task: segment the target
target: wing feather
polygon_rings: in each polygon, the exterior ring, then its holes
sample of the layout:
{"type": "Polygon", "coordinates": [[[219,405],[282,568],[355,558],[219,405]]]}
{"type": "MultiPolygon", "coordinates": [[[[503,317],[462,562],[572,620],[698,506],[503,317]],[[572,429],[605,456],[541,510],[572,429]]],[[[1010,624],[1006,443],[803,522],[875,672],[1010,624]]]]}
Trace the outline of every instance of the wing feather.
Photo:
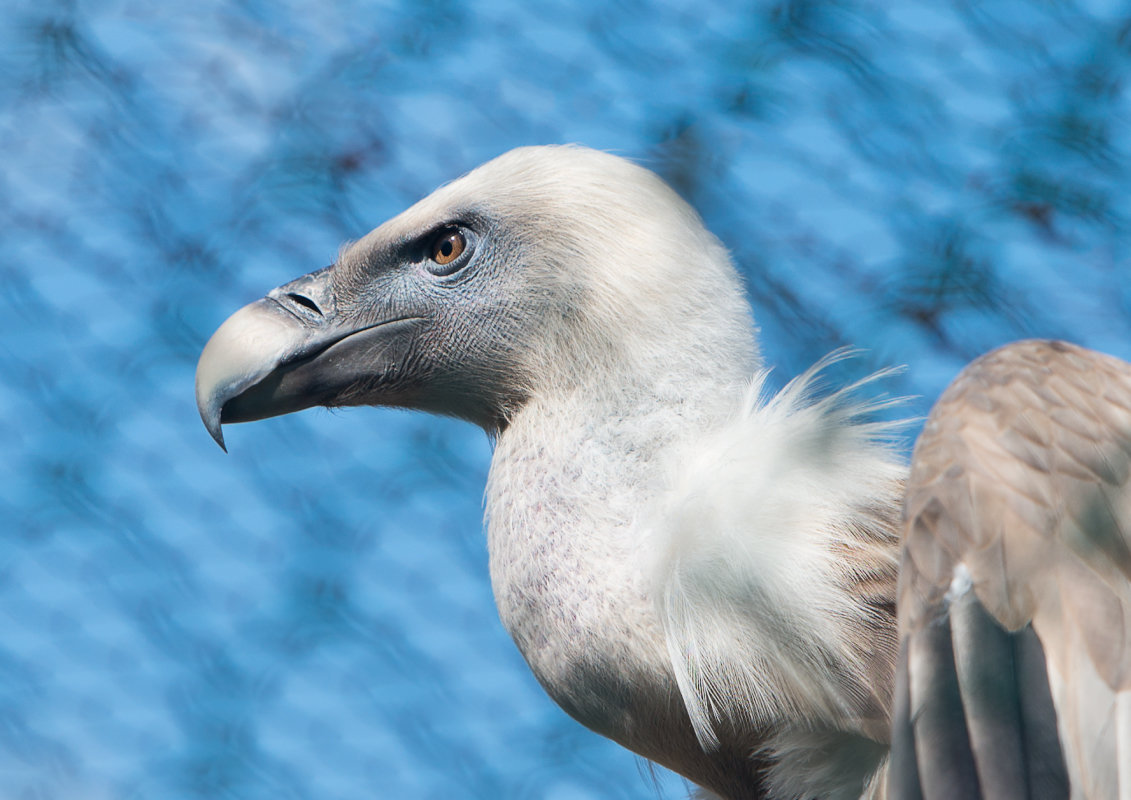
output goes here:
{"type": "Polygon", "coordinates": [[[1060,797],[1071,795],[1093,798],[1131,796],[1131,492],[1131,364],[1058,341],[1025,341],[1004,347],[970,364],[940,398],[916,446],[905,504],[905,529],[898,600],[901,647],[894,727],[891,788],[895,797],[987,796],[1060,797]],[[967,785],[971,767],[978,777],[974,790],[967,785]],[[943,714],[932,703],[955,704],[943,714]]]}

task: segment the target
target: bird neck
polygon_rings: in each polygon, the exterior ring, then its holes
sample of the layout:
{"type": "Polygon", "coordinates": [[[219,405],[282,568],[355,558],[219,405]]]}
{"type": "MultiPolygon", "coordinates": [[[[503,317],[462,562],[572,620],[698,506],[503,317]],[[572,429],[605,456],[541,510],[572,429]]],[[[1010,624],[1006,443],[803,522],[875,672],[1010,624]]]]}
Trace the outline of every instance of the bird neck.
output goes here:
{"type": "Polygon", "coordinates": [[[674,431],[693,429],[722,414],[722,403],[695,403],[687,398],[675,405],[625,396],[602,396],[603,415],[593,412],[594,389],[567,396],[529,401],[498,438],[487,489],[486,504],[491,580],[500,617],[537,679],[560,707],[583,724],[634,751],[702,782],[706,780],[697,770],[718,769],[696,742],[673,679],[645,568],[638,516],[664,481],[659,455],[671,448],[674,431]]]}
{"type": "MultiPolygon", "coordinates": [[[[497,438],[486,494],[486,511],[492,582],[501,617],[528,659],[538,660],[537,647],[548,647],[549,632],[561,633],[560,640],[577,643],[615,634],[600,623],[582,631],[566,630],[565,614],[585,618],[598,606],[624,609],[642,618],[654,616],[639,558],[639,514],[663,488],[666,454],[675,451],[677,444],[723,422],[740,404],[744,381],[714,378],[710,383],[669,379],[670,372],[652,370],[635,373],[661,376],[647,383],[626,372],[615,380],[587,381],[529,398],[497,438]]],[[[659,630],[649,630],[640,657],[650,662],[664,659],[659,630]]],[[[559,658],[561,653],[545,653],[547,659],[559,658]]]]}
{"type": "MultiPolygon", "coordinates": [[[[749,382],[730,375],[690,381],[608,381],[530,399],[498,438],[487,491],[488,538],[492,581],[500,616],[538,679],[559,704],[584,724],[692,778],[705,730],[719,723],[734,734],[716,745],[766,753],[807,751],[839,775],[838,759],[855,753],[865,776],[880,755],[891,665],[891,599],[894,587],[894,520],[901,468],[853,411],[839,411],[836,401],[809,403],[804,387],[764,403],[751,399],[749,382]],[[720,655],[690,666],[692,674],[715,682],[718,696],[732,696],[735,709],[696,708],[694,693],[678,675],[682,640],[696,641],[695,652],[720,655]],[[735,671],[726,645],[702,640],[701,622],[724,608],[741,616],[716,628],[737,635],[744,667],[735,671]],[[683,750],[653,752],[657,739],[684,741],[683,750]],[[683,565],[672,581],[660,577],[659,562],[683,565]],[[681,631],[669,613],[674,607],[692,628],[681,631]],[[670,697],[683,698],[687,707],[670,708],[670,697]],[[870,758],[857,757],[861,741],[870,758]],[[813,665],[830,665],[827,676],[813,665]]],[[[802,778],[770,768],[771,780],[789,787],[802,778]]]]}

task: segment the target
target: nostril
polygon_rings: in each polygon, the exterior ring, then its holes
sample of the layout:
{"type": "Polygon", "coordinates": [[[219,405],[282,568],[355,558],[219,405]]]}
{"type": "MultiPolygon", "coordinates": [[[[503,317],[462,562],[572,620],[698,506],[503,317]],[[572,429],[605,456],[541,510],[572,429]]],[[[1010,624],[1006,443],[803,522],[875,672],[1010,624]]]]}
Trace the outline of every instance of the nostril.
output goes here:
{"type": "Polygon", "coordinates": [[[320,316],[324,315],[323,313],[316,303],[306,296],[296,293],[291,292],[286,295],[296,303],[312,311],[320,316]]]}

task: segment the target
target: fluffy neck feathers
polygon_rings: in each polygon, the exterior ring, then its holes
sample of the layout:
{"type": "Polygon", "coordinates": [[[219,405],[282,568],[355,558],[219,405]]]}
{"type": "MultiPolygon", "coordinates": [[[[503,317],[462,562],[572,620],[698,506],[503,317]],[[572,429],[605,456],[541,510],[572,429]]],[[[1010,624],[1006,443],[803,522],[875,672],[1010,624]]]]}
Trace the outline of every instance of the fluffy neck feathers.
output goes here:
{"type": "Polygon", "coordinates": [[[848,794],[857,793],[881,752],[885,732],[894,638],[890,616],[896,569],[894,525],[903,470],[884,444],[885,428],[861,422],[872,407],[854,403],[846,391],[813,403],[808,397],[816,368],[769,401],[761,400],[761,377],[743,388],[727,382],[704,388],[670,383],[620,396],[610,387],[531,401],[499,439],[487,493],[492,578],[502,618],[549,694],[587,725],[699,781],[688,761],[686,732],[693,731],[702,752],[738,746],[777,760],[767,774],[781,796],[818,790],[834,796],[847,779],[843,769],[814,770],[853,751],[861,773],[847,776],[848,794]],[[640,742],[638,709],[671,692],[682,698],[686,713],[650,723],[656,742],[640,742]],[[648,686],[602,698],[612,673],[648,686]],[[686,728],[684,733],[660,730],[664,725],[686,728]]]}

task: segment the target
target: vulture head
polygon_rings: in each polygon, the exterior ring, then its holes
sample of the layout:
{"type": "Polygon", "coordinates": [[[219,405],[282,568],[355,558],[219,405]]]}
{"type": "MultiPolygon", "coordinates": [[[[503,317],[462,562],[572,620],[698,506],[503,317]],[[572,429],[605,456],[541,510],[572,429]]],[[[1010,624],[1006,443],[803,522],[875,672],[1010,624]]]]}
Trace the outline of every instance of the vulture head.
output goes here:
{"type": "Polygon", "coordinates": [[[528,398],[575,391],[607,391],[609,375],[622,378],[617,392],[644,391],[661,376],[749,376],[754,356],[748,309],[723,247],[702,225],[696,213],[653,173],[611,155],[576,146],[514,149],[440,189],[342,250],[336,263],[277,288],[229,318],[208,342],[197,369],[197,401],[205,426],[222,447],[221,423],[250,421],[314,406],[387,405],[414,408],[464,418],[496,435],[528,398]]]}

